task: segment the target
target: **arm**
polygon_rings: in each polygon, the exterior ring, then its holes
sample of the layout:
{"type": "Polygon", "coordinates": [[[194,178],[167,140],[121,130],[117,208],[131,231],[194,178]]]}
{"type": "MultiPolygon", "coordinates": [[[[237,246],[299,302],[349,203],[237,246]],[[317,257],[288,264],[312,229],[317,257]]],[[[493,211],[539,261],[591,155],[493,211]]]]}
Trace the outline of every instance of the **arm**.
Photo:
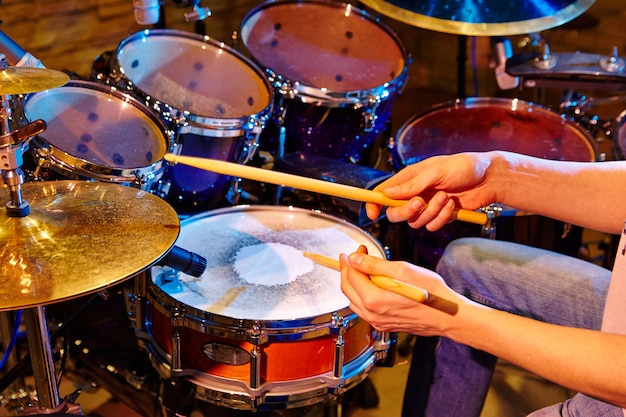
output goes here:
{"type": "Polygon", "coordinates": [[[623,377],[626,367],[626,336],[553,325],[495,310],[473,302],[450,290],[439,275],[431,271],[403,262],[392,262],[361,254],[352,254],[349,258],[343,254],[340,259],[342,266],[342,289],[351,301],[350,307],[359,315],[379,330],[408,332],[425,336],[444,336],[500,357],[563,386],[582,392],[620,406],[626,406],[626,382],[623,377]],[[421,287],[432,293],[456,301],[459,306],[458,313],[451,315],[378,288],[367,277],[372,274],[390,276],[421,287]]]}
{"type": "MultiPolygon", "coordinates": [[[[452,211],[456,207],[474,210],[495,202],[521,210],[542,215],[596,230],[616,233],[620,231],[626,215],[626,194],[620,191],[626,189],[626,161],[603,162],[599,163],[553,161],[500,151],[482,153],[468,153],[433,157],[403,169],[376,188],[391,198],[412,200],[407,205],[387,209],[387,216],[392,222],[407,221],[415,228],[425,225],[432,230],[438,229],[448,222],[452,211]],[[428,202],[428,208],[424,209],[424,201],[428,202]]],[[[366,207],[370,218],[375,218],[381,208],[370,204],[366,207]]]]}

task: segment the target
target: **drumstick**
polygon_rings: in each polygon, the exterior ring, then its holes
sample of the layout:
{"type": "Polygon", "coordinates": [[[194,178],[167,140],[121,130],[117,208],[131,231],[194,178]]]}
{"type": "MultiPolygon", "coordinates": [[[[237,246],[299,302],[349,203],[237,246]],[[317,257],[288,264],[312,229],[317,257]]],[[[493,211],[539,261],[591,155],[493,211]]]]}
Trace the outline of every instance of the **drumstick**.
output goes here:
{"type": "MultiPolygon", "coordinates": [[[[388,198],[383,193],[375,191],[327,181],[320,180],[264,169],[214,159],[176,155],[169,153],[163,157],[167,162],[179,163],[214,172],[224,175],[238,177],[315,192],[362,202],[394,207],[404,205],[407,201],[388,198]]],[[[464,209],[455,209],[451,219],[482,225],[486,224],[488,219],[486,213],[464,209]]]]}
{"type": "MultiPolygon", "coordinates": [[[[446,313],[453,315],[458,311],[458,305],[454,302],[437,296],[421,288],[386,276],[374,275],[370,275],[371,281],[379,287],[388,290],[412,300],[425,304],[446,313]]],[[[316,263],[340,272],[340,264],[338,260],[321,255],[307,252],[303,252],[304,256],[316,263]]]]}

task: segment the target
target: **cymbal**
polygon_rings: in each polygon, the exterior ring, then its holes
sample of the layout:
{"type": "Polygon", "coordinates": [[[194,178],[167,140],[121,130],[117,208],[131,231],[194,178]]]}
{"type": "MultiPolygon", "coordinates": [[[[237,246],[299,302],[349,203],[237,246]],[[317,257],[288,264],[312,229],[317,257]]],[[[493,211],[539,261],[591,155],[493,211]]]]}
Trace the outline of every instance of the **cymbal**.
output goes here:
{"type": "MultiPolygon", "coordinates": [[[[63,180],[46,182],[28,182],[22,185],[22,198],[30,204],[31,212],[27,217],[9,217],[4,208],[0,209],[0,311],[43,305],[99,291],[133,276],[150,267],[170,250],[179,234],[180,226],[177,214],[165,201],[154,195],[138,189],[111,183],[63,180]]],[[[10,200],[8,187],[0,188],[0,200],[10,200]]]]}
{"type": "Polygon", "coordinates": [[[26,94],[45,90],[58,87],[68,83],[70,76],[62,72],[50,69],[25,67],[6,67],[0,71],[0,94],[9,95],[26,94]]]}
{"type": "Polygon", "coordinates": [[[363,4],[384,15],[413,26],[446,33],[474,36],[502,36],[527,34],[553,28],[572,20],[584,12],[593,4],[596,0],[515,0],[511,1],[491,0],[464,2],[456,0],[360,0],[363,4]]]}

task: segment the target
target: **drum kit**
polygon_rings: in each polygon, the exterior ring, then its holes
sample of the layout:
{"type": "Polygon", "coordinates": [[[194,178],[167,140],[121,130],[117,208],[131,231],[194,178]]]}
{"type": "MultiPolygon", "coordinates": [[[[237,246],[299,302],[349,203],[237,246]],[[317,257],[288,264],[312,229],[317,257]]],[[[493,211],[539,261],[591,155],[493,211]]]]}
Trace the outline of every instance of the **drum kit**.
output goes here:
{"type": "MultiPolygon", "coordinates": [[[[306,193],[287,199],[276,189],[193,166],[169,163],[166,155],[212,159],[350,184],[367,189],[404,167],[435,154],[502,149],[549,159],[594,162],[600,160],[594,138],[573,118],[532,102],[491,98],[462,98],[438,105],[412,117],[390,139],[390,117],[394,100],[406,86],[410,58],[397,35],[369,12],[349,4],[325,0],[278,0],[263,2],[245,15],[239,35],[244,52],[207,36],[169,29],[146,29],[123,40],[116,49],[97,57],[90,80],[75,80],[56,70],[3,65],[0,71],[1,114],[0,159],[6,209],[2,214],[2,277],[0,303],[2,328],[18,327],[22,308],[37,395],[19,408],[22,414],[82,413],[71,397],[60,399],[48,314],[59,305],[118,289],[133,341],[159,378],[157,397],[164,415],[185,415],[196,400],[227,410],[259,412],[300,408],[338,399],[365,380],[376,366],[394,365],[395,335],[375,330],[350,311],[339,286],[336,272],[308,262],[301,253],[314,252],[332,257],[365,244],[375,256],[390,257],[389,250],[363,226],[362,204],[332,198],[330,214],[304,208],[306,193]],[[177,247],[189,248],[204,262],[197,274],[162,260],[177,247]],[[381,156],[373,149],[380,140],[387,141],[391,168],[379,170],[381,156]],[[522,136],[532,143],[512,139],[522,136]]],[[[506,36],[547,30],[576,18],[591,6],[594,0],[571,0],[534,3],[525,1],[465,3],[455,1],[363,0],[365,8],[416,27],[465,36],[506,36]]],[[[505,71],[528,86],[553,85],[567,80],[604,86],[622,83],[624,64],[619,55],[551,54],[546,44],[539,53],[508,58],[505,71]]],[[[485,208],[490,220],[481,233],[491,233],[491,221],[503,208],[485,208]]],[[[10,383],[11,370],[0,381],[5,390],[10,383]]],[[[92,370],[116,367],[91,363],[92,370]]]]}

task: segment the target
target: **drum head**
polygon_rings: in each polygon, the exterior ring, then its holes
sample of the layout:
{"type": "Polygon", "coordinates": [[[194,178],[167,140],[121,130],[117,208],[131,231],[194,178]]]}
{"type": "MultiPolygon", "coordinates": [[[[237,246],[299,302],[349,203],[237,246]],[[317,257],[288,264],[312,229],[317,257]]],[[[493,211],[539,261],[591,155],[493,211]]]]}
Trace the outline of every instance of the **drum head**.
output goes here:
{"type": "Polygon", "coordinates": [[[53,147],[80,160],[100,167],[129,169],[147,167],[162,159],[167,150],[168,138],[164,126],[139,103],[117,92],[99,84],[75,81],[58,88],[27,95],[23,109],[28,120],[43,119],[47,124],[46,130],[38,135],[53,147]]]}
{"type": "Polygon", "coordinates": [[[271,104],[270,88],[262,72],[240,54],[221,43],[201,36],[178,31],[155,30],[140,32],[123,41],[117,49],[117,63],[121,72],[131,81],[133,85],[147,95],[169,105],[178,110],[201,116],[226,119],[240,118],[260,113],[271,104]]]}
{"type": "MultiPolygon", "coordinates": [[[[175,245],[196,253],[206,258],[208,262],[207,269],[199,279],[181,273],[180,282],[161,285],[162,290],[185,305],[203,311],[237,319],[264,320],[291,320],[318,316],[346,308],[350,303],[340,290],[340,272],[315,264],[303,256],[304,251],[320,254],[337,259],[340,253],[350,253],[355,251],[359,245],[365,245],[373,256],[384,257],[384,252],[376,241],[357,227],[320,213],[295,208],[254,206],[222,209],[191,217],[181,223],[181,233],[175,245]]],[[[158,276],[153,269],[152,278],[155,282],[158,276]]]]}
{"type": "Polygon", "coordinates": [[[301,85],[341,92],[371,89],[392,81],[402,74],[405,66],[405,51],[393,34],[363,12],[349,5],[333,2],[295,1],[267,3],[251,11],[243,20],[241,36],[245,46],[256,60],[263,66],[288,79],[301,85]]]}
{"type": "Polygon", "coordinates": [[[590,135],[579,126],[565,117],[545,107],[519,100],[512,100],[493,98],[479,98],[462,100],[434,107],[408,121],[398,132],[396,144],[397,153],[404,165],[415,163],[432,156],[466,152],[479,152],[495,150],[503,150],[546,159],[589,162],[596,161],[596,147],[590,135]]]}

